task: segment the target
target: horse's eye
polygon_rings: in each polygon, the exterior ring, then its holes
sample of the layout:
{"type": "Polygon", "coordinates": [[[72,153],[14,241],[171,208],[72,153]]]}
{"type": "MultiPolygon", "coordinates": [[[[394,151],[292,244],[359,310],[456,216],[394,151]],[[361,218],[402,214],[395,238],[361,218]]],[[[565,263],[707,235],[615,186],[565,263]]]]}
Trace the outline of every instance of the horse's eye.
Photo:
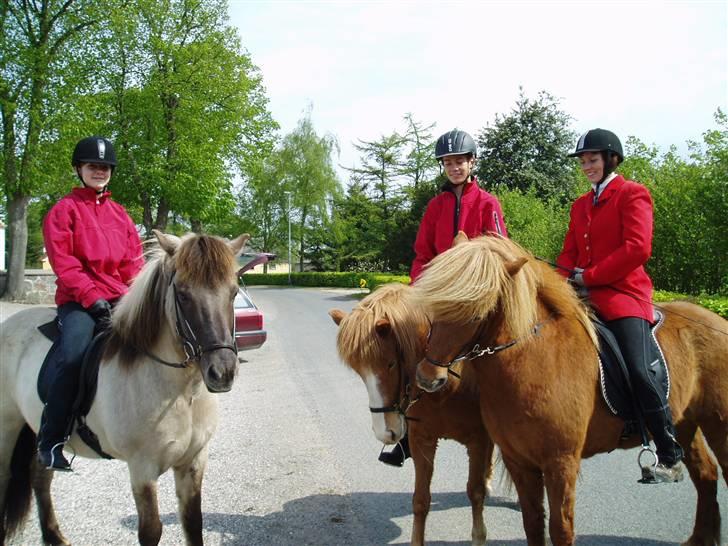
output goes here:
{"type": "Polygon", "coordinates": [[[390,371],[394,369],[397,364],[397,363],[396,359],[395,361],[391,361],[388,366],[388,370],[390,371]]]}

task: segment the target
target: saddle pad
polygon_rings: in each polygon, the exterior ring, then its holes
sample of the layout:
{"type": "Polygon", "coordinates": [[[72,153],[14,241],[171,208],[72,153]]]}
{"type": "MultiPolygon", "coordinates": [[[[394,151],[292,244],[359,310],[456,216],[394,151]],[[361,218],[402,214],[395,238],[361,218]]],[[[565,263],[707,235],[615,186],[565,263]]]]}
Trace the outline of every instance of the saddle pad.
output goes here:
{"type": "MultiPolygon", "coordinates": [[[[625,376],[627,369],[616,341],[612,334],[601,322],[594,321],[600,343],[598,365],[599,365],[600,389],[606,405],[613,414],[620,417],[626,421],[635,421],[637,417],[634,412],[634,404],[628,380],[625,376]]],[[[650,330],[650,353],[649,358],[651,371],[654,375],[655,382],[662,390],[665,400],[669,400],[670,386],[669,370],[663,352],[658,342],[655,334],[664,321],[664,315],[656,310],[657,320],[650,330]]]]}

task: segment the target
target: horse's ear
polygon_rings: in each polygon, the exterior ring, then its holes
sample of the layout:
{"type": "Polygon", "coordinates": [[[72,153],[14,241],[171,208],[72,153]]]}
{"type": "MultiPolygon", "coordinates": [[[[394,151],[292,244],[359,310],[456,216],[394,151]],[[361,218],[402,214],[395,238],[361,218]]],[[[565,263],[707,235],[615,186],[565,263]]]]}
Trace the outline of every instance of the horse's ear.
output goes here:
{"type": "Polygon", "coordinates": [[[466,233],[461,230],[460,230],[456,236],[455,237],[452,244],[453,247],[461,243],[466,242],[469,240],[469,239],[466,233]]]}
{"type": "Polygon", "coordinates": [[[376,321],[375,326],[375,331],[379,336],[384,337],[388,335],[391,331],[391,325],[388,319],[383,318],[376,321]]]}
{"type": "Polygon", "coordinates": [[[234,255],[234,256],[238,257],[242,252],[244,248],[246,242],[250,239],[250,235],[246,233],[239,235],[236,239],[229,242],[228,245],[234,255]]]}
{"type": "Polygon", "coordinates": [[[508,274],[512,277],[520,271],[523,266],[527,263],[528,259],[524,257],[520,257],[505,263],[505,267],[508,274]]]}
{"type": "Polygon", "coordinates": [[[160,231],[153,228],[152,232],[156,238],[159,244],[164,251],[171,256],[175,252],[178,247],[180,242],[179,238],[173,235],[167,235],[160,231]]]}
{"type": "Polygon", "coordinates": [[[340,325],[341,321],[347,316],[345,312],[339,309],[331,309],[328,313],[331,317],[335,323],[335,324],[340,325]]]}

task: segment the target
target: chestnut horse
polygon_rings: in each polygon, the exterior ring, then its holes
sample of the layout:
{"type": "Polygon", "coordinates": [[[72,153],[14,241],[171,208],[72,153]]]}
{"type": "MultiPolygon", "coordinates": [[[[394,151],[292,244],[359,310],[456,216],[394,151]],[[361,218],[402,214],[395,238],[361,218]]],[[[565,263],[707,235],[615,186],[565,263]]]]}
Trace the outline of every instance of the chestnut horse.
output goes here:
{"type": "MultiPolygon", "coordinates": [[[[417,366],[417,385],[431,393],[443,387],[448,380],[446,365],[462,355],[472,360],[480,393],[480,408],[486,427],[497,444],[518,491],[528,545],[545,544],[543,495],[545,486],[550,509],[549,532],[554,545],[571,545],[574,541],[575,484],[581,459],[599,453],[639,445],[639,440],[620,442],[624,422],[609,411],[598,388],[597,341],[587,311],[565,279],[510,240],[487,236],[457,245],[434,259],[413,287],[414,294],[426,309],[433,322],[426,357],[417,366]]],[[[666,319],[657,336],[669,363],[671,381],[670,402],[680,444],[686,449],[685,462],[698,495],[695,525],[687,545],[720,544],[720,515],[717,498],[717,467],[706,448],[705,439],[716,456],[728,485],[728,321],[707,310],[684,301],[664,304],[666,319]]]]}
{"type": "MultiPolygon", "coordinates": [[[[127,463],[139,519],[138,538],[142,545],[158,545],[162,532],[157,500],[157,479],[163,473],[173,468],[181,522],[187,544],[202,545],[201,487],[207,459],[207,446],[217,424],[217,393],[230,391],[238,367],[233,331],[233,299],[237,293],[236,256],[242,252],[248,234],[228,243],[216,237],[191,235],[181,239],[155,232],[159,246],[112,313],[110,336],[99,368],[97,392],[85,422],[98,437],[102,451],[127,463]]],[[[43,408],[36,389],[38,372],[51,344],[36,328],[54,318],[56,309],[34,308],[16,313],[1,324],[0,343],[3,352],[0,367],[0,545],[20,529],[28,513],[32,488],[35,493],[43,541],[48,544],[69,544],[59,529],[50,494],[53,472],[42,468],[35,457],[35,435],[43,408]]],[[[99,458],[74,432],[67,446],[78,455],[99,458]]]]}
{"type": "Polygon", "coordinates": [[[434,467],[434,458],[439,438],[453,439],[466,446],[469,459],[467,492],[472,508],[472,544],[478,546],[485,544],[486,532],[483,516],[484,502],[492,472],[493,444],[483,426],[478,407],[479,400],[472,371],[465,371],[460,379],[451,380],[448,388],[436,394],[423,396],[414,383],[415,366],[424,353],[430,323],[421,308],[408,300],[409,286],[395,283],[381,286],[365,298],[349,314],[337,309],[329,311],[338,326],[337,347],[342,360],[361,377],[367,389],[375,437],[386,444],[393,444],[399,441],[408,429],[410,447],[415,468],[415,488],[412,502],[414,515],[411,545],[424,545],[425,523],[431,502],[430,485],[434,467]]]}

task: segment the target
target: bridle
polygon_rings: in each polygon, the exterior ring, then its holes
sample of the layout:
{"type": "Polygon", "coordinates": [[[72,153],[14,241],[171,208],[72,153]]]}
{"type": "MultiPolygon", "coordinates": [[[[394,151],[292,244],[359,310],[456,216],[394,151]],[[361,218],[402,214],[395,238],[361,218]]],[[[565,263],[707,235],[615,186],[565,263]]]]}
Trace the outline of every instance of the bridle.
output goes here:
{"type": "MultiPolygon", "coordinates": [[[[461,349],[456,357],[449,361],[445,362],[434,359],[427,355],[427,350],[425,353],[424,359],[431,364],[440,367],[448,369],[448,373],[454,373],[451,369],[452,365],[463,360],[473,360],[486,355],[490,356],[515,345],[524,338],[516,338],[505,343],[493,346],[489,346],[481,348],[479,343],[475,342],[470,350],[466,352],[465,349],[471,342],[466,343],[461,349]]],[[[536,324],[531,331],[532,334],[537,336],[544,325],[554,318],[550,317],[545,320],[536,324]]],[[[475,340],[479,339],[485,328],[486,324],[485,320],[481,318],[481,324],[472,339],[475,340]]],[[[428,335],[428,345],[430,340],[431,331],[428,335]]]]}
{"type": "Polygon", "coordinates": [[[418,401],[424,392],[423,390],[413,398],[411,396],[411,384],[404,370],[404,364],[405,360],[400,348],[398,346],[397,351],[397,355],[394,361],[389,364],[388,370],[392,370],[396,365],[399,370],[399,386],[398,391],[400,395],[400,399],[389,406],[377,407],[369,407],[370,412],[374,414],[381,413],[398,413],[403,416],[406,420],[417,420],[406,415],[407,411],[418,401]]]}
{"type": "MultiPolygon", "coordinates": [[[[200,359],[204,353],[207,353],[222,349],[228,349],[232,351],[237,355],[237,346],[233,343],[216,343],[206,346],[200,344],[194,331],[184,315],[179,298],[176,283],[174,282],[175,272],[170,277],[169,283],[172,287],[174,296],[176,323],[175,329],[177,334],[180,339],[183,351],[185,355],[185,359],[179,362],[170,362],[160,358],[146,351],[147,356],[164,365],[175,368],[187,368],[190,362],[200,359]]],[[[230,337],[234,337],[233,331],[230,337]]]]}

